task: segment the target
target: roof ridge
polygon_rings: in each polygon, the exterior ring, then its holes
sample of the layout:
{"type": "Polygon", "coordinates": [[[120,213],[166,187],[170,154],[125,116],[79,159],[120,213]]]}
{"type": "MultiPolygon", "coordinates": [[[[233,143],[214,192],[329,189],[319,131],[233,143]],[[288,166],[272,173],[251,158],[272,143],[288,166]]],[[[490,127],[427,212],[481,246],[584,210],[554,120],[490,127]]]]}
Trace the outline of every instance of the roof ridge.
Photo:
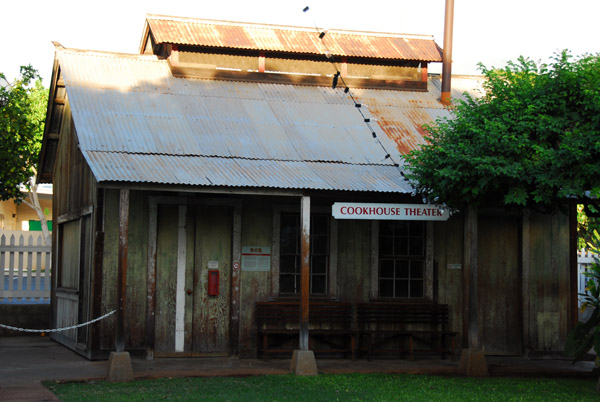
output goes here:
{"type": "MultiPolygon", "coordinates": [[[[296,31],[314,33],[325,28],[323,28],[289,25],[269,24],[265,23],[243,22],[185,17],[181,17],[156,14],[147,14],[145,18],[151,19],[203,24],[220,25],[242,27],[248,27],[258,29],[276,29],[290,31],[296,31]]],[[[403,39],[409,39],[434,40],[434,35],[420,34],[398,33],[370,31],[351,30],[339,29],[327,29],[328,34],[357,35],[379,37],[389,37],[403,39]]]]}

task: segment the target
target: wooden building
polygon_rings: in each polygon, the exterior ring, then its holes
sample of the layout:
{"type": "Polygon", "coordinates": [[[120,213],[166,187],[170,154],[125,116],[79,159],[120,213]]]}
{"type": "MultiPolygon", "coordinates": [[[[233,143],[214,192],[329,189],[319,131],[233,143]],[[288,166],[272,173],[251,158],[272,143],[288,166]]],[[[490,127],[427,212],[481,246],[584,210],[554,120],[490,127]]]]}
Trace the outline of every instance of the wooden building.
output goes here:
{"type": "MultiPolygon", "coordinates": [[[[474,220],[461,213],[433,221],[400,172],[401,156],[424,141],[422,125],[448,113],[440,101],[440,79],[427,73],[428,63],[441,61],[441,50],[431,37],[330,30],[323,38],[315,29],[148,16],[138,55],[68,49],[57,44],[39,178],[54,185],[52,324],[57,328],[85,322],[123,306],[123,329],[116,314],[87,327],[56,333],[54,339],[90,358],[105,358],[123,333],[124,348],[134,355],[161,357],[219,355],[257,356],[255,302],[297,299],[299,290],[301,200],[310,201],[310,293],[313,300],[416,302],[448,303],[452,329],[459,332],[460,345],[467,347],[476,335],[487,353],[513,355],[560,352],[567,333],[577,314],[570,216],[529,212],[518,216],[499,211],[479,210],[477,232],[468,229],[474,220]],[[380,220],[367,216],[333,217],[343,207],[353,212],[420,211],[416,220],[380,220]]],[[[473,78],[453,78],[453,97],[475,89],[479,83],[473,78]]]]}

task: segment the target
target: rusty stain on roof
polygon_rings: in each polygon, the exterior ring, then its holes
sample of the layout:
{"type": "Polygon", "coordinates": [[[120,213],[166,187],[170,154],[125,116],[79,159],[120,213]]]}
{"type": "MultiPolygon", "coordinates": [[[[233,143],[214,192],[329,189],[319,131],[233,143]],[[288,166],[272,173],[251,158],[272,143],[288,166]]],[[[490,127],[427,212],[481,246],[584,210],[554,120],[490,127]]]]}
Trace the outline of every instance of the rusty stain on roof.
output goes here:
{"type": "Polygon", "coordinates": [[[323,39],[319,39],[319,32],[314,28],[308,28],[273,25],[241,23],[148,15],[146,23],[156,43],[161,44],[166,43],[171,44],[205,46],[238,49],[301,53],[306,54],[323,54],[328,51],[335,56],[358,57],[435,62],[442,62],[442,50],[435,42],[432,36],[334,30],[329,30],[323,39]]]}

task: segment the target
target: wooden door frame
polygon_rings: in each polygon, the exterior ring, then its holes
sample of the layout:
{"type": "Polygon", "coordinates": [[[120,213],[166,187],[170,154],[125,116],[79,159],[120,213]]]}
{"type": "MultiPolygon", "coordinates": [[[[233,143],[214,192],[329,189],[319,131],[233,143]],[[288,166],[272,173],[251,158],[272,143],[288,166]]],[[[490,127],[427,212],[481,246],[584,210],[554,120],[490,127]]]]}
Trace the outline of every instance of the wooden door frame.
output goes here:
{"type": "Polygon", "coordinates": [[[227,206],[232,207],[233,216],[232,239],[232,250],[230,307],[229,350],[229,355],[238,355],[239,351],[240,321],[241,265],[241,218],[242,200],[237,198],[211,197],[202,197],[198,195],[184,196],[157,196],[149,195],[149,221],[147,283],[146,345],[146,359],[154,359],[155,334],[156,284],[157,254],[157,234],[158,204],[196,206],[200,205],[213,206],[227,206]]]}

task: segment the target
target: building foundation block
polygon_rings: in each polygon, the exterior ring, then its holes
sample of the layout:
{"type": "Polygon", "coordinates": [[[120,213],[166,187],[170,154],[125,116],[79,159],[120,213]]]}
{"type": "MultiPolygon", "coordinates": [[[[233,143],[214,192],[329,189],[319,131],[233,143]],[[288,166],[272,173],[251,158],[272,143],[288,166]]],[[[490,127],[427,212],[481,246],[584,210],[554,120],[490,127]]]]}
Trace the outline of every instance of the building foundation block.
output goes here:
{"type": "Polygon", "coordinates": [[[107,375],[107,381],[114,382],[128,382],[134,379],[131,361],[130,357],[129,352],[111,352],[110,354],[107,375]]]}
{"type": "Polygon", "coordinates": [[[291,372],[297,375],[301,375],[310,376],[318,375],[318,372],[313,350],[294,350],[291,362],[291,372]]]}
{"type": "Polygon", "coordinates": [[[486,359],[483,350],[479,349],[470,349],[463,349],[461,355],[459,366],[459,373],[461,373],[468,377],[488,377],[489,373],[486,359]]]}

